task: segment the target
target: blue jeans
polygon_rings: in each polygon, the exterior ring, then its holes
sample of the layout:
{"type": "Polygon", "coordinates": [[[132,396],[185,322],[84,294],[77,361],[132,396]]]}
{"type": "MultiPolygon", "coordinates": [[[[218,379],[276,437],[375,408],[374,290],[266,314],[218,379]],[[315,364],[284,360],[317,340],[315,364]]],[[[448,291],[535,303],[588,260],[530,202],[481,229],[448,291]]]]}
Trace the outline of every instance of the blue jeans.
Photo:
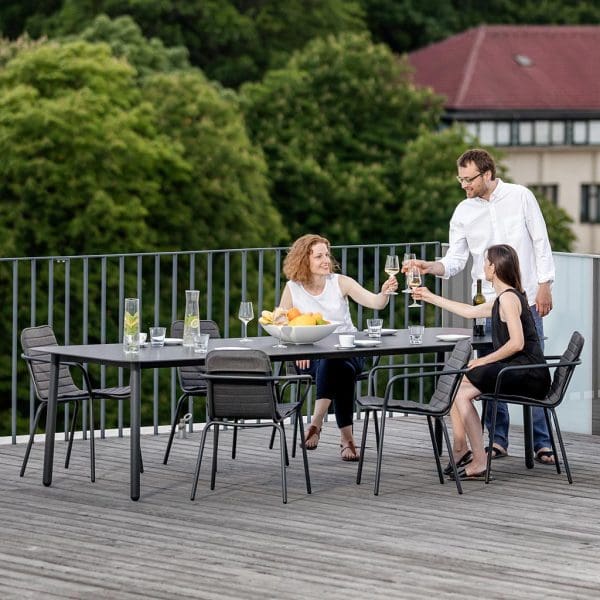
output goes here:
{"type": "MultiPolygon", "coordinates": [[[[552,448],[546,423],[543,408],[535,407],[532,411],[532,418],[534,451],[536,452],[542,448],[552,448]]],[[[509,430],[510,420],[507,404],[503,402],[499,402],[497,406],[497,411],[495,433],[493,443],[507,450],[509,445],[509,439],[508,434],[509,430]]],[[[530,308],[541,344],[543,350],[544,346],[543,321],[539,315],[534,304],[530,308]]],[[[485,419],[485,424],[489,433],[492,417],[491,404],[488,404],[485,419]]],[[[486,319],[486,333],[491,335],[491,319],[486,319]]],[[[481,356],[490,352],[481,352],[477,355],[481,356]]]]}
{"type": "Polygon", "coordinates": [[[347,359],[323,359],[311,360],[309,368],[300,370],[301,373],[309,373],[315,381],[317,389],[317,399],[326,398],[332,400],[337,424],[339,428],[352,425],[353,421],[354,400],[356,381],[364,366],[364,357],[358,357],[347,359]]]}

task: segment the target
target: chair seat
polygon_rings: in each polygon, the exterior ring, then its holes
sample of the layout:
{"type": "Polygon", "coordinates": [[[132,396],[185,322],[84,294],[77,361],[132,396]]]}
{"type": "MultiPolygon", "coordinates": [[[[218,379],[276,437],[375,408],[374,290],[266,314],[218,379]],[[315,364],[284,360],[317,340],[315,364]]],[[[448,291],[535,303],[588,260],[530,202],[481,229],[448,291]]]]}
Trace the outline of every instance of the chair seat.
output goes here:
{"type": "Polygon", "coordinates": [[[95,398],[127,398],[131,395],[130,386],[119,386],[117,387],[111,387],[98,389],[94,389],[92,392],[95,398]]]}
{"type": "MultiPolygon", "coordinates": [[[[387,405],[387,410],[392,411],[399,411],[407,413],[437,416],[445,415],[447,412],[446,407],[442,410],[433,408],[426,404],[409,400],[405,400],[389,399],[387,405]]],[[[381,410],[383,406],[384,398],[376,396],[363,396],[356,399],[358,404],[364,409],[381,410]]]]}
{"type": "Polygon", "coordinates": [[[490,401],[496,400],[500,402],[505,402],[513,404],[517,404],[543,407],[547,407],[552,406],[553,403],[547,398],[541,399],[537,399],[529,397],[514,395],[501,395],[495,396],[492,394],[481,394],[477,399],[481,401],[490,401]]]}
{"type": "Polygon", "coordinates": [[[283,419],[287,418],[291,416],[296,412],[297,412],[299,407],[302,403],[294,402],[288,403],[277,403],[276,408],[277,406],[277,412],[280,416],[283,419]]]}

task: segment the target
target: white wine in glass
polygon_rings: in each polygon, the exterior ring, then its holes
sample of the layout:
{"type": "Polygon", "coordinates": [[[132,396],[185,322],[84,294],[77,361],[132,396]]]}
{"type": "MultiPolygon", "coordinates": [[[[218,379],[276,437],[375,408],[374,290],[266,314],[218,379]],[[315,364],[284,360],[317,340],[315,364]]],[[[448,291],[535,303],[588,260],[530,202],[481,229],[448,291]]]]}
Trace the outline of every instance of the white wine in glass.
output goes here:
{"type": "MultiPolygon", "coordinates": [[[[421,274],[417,269],[412,269],[407,272],[407,281],[409,286],[411,290],[417,287],[420,287],[422,283],[421,274]]],[[[419,307],[423,306],[415,300],[413,295],[413,302],[408,307],[419,307]]]]}
{"type": "Polygon", "coordinates": [[[243,301],[240,305],[238,317],[243,323],[243,336],[240,342],[250,342],[251,340],[247,335],[247,323],[254,319],[253,307],[252,302],[243,301]]]}
{"type": "MultiPolygon", "coordinates": [[[[399,260],[397,255],[387,255],[384,270],[388,276],[393,276],[397,274],[400,270],[399,264],[399,260]]],[[[397,293],[393,291],[387,291],[386,294],[389,295],[397,295],[397,293]]]]}
{"type": "MultiPolygon", "coordinates": [[[[403,267],[408,267],[412,262],[416,260],[416,253],[405,253],[403,259],[402,263],[403,267]]],[[[402,290],[402,293],[411,293],[410,287],[408,283],[408,271],[406,271],[406,288],[402,290]]]]}

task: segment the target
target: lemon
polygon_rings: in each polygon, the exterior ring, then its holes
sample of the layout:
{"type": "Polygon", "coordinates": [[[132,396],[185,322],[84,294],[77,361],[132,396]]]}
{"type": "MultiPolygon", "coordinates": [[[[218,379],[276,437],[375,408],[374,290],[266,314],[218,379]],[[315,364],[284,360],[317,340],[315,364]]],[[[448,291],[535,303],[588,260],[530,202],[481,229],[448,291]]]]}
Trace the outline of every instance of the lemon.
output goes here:
{"type": "Polygon", "coordinates": [[[200,324],[199,318],[195,316],[191,315],[192,316],[187,316],[185,320],[185,323],[189,328],[194,329],[198,329],[200,324]]]}

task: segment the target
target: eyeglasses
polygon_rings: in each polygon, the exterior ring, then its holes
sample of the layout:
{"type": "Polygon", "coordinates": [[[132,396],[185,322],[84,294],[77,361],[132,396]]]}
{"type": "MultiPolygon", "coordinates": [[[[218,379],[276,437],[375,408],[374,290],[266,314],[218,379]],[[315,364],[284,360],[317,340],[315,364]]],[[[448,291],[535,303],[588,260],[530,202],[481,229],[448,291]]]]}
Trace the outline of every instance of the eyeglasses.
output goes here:
{"type": "Polygon", "coordinates": [[[483,173],[478,173],[478,174],[471,177],[464,177],[456,176],[457,181],[461,184],[461,185],[465,183],[469,184],[476,180],[479,177],[483,175],[483,173]]]}

